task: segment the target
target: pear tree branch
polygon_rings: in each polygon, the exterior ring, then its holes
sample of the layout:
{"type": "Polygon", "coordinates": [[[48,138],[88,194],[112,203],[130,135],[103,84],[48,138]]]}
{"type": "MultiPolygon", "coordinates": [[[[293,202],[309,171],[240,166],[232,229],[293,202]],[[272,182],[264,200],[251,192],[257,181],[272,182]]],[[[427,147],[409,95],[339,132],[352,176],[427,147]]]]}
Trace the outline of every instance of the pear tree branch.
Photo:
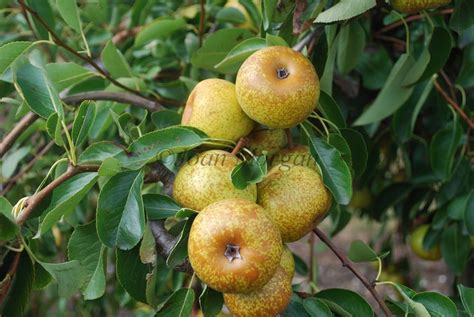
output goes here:
{"type": "Polygon", "coordinates": [[[369,291],[374,298],[380,306],[386,316],[391,317],[392,314],[386,305],[384,301],[378,293],[375,288],[375,284],[368,281],[355,267],[352,262],[348,259],[346,255],[342,253],[326,235],[325,233],[318,228],[315,228],[313,231],[319,238],[323,243],[325,243],[338,258],[341,262],[343,267],[347,268],[358,278],[369,291]]]}

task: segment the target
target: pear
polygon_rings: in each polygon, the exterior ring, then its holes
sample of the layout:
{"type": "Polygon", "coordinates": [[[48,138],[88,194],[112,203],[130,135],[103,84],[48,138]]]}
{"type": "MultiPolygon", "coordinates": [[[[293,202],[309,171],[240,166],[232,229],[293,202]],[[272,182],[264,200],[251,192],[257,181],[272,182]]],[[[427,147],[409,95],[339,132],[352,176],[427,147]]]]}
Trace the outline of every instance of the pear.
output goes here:
{"type": "Polygon", "coordinates": [[[217,201],[230,198],[240,198],[255,202],[257,196],[256,185],[252,184],[241,190],[234,187],[231,178],[231,173],[234,167],[242,161],[235,156],[228,152],[221,150],[210,150],[198,154],[193,157],[184,164],[177,173],[173,188],[173,198],[184,207],[200,211],[208,205],[217,201]]]}
{"type": "Polygon", "coordinates": [[[301,166],[310,168],[316,171],[321,174],[320,168],[316,161],[312,156],[310,152],[309,147],[304,145],[296,145],[292,148],[286,148],[281,150],[272,157],[271,167],[279,164],[283,164],[287,168],[294,166],[301,166]]]}
{"type": "Polygon", "coordinates": [[[282,255],[281,257],[280,264],[287,274],[290,280],[291,281],[293,277],[295,269],[295,263],[294,258],[292,253],[286,245],[285,245],[283,249],[282,255]]]}
{"type": "Polygon", "coordinates": [[[430,261],[435,261],[441,259],[441,252],[439,243],[435,244],[432,248],[426,250],[423,246],[423,241],[429,229],[429,225],[424,224],[420,226],[413,231],[409,236],[409,242],[411,247],[413,251],[419,258],[430,261]]]}
{"type": "Polygon", "coordinates": [[[266,214],[262,207],[249,201],[240,199],[228,199],[211,204],[199,213],[193,222],[189,236],[188,245],[189,260],[197,276],[210,287],[220,292],[233,293],[249,293],[261,288],[273,277],[279,265],[283,247],[278,229],[266,214]]]}
{"type": "Polygon", "coordinates": [[[235,85],[227,81],[220,79],[206,79],[197,84],[189,96],[183,114],[182,121],[182,125],[194,127],[199,129],[206,133],[210,138],[226,139],[235,141],[247,135],[252,130],[254,123],[242,110],[237,100],[235,89],[235,85]]]}
{"type": "Polygon", "coordinates": [[[257,126],[247,137],[247,142],[246,146],[256,155],[262,155],[264,151],[267,153],[267,157],[271,157],[287,145],[287,137],[284,129],[269,129],[261,126],[257,126]]]}
{"type": "Polygon", "coordinates": [[[255,121],[271,128],[290,128],[304,121],[316,107],[320,93],[319,79],[311,62],[302,54],[287,47],[279,46],[273,46],[259,50],[248,57],[239,69],[236,80],[236,91],[238,100],[244,112],[255,121]]]}
{"type": "Polygon", "coordinates": [[[391,5],[392,3],[393,8],[400,12],[410,14],[419,12],[424,10],[433,9],[449,4],[452,0],[391,0],[391,5]]]}
{"type": "Polygon", "coordinates": [[[284,242],[292,242],[300,239],[309,232],[324,218],[331,204],[331,196],[329,192],[326,188],[319,173],[309,168],[301,166],[290,166],[289,167],[279,164],[271,168],[265,179],[257,185],[258,197],[257,201],[266,211],[279,228],[282,238],[284,242]]]}

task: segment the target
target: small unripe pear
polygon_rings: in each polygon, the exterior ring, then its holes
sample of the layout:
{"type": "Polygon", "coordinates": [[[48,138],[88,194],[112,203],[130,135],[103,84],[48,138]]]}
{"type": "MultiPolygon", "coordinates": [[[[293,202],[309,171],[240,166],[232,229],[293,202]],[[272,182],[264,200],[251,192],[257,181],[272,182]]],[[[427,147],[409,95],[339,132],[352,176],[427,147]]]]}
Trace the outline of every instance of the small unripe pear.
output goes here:
{"type": "Polygon", "coordinates": [[[235,89],[235,85],[227,81],[220,79],[206,79],[197,84],[189,96],[185,108],[182,119],[182,125],[191,126],[199,129],[206,133],[210,138],[214,138],[227,139],[235,141],[246,135],[252,130],[254,123],[242,110],[237,100],[235,89]]]}
{"type": "Polygon", "coordinates": [[[272,128],[290,128],[304,121],[316,107],[320,93],[319,80],[316,72],[311,62],[302,54],[287,47],[277,46],[264,48],[252,54],[242,65],[237,74],[236,83],[237,98],[244,112],[251,118],[259,123],[272,128]]]}
{"type": "Polygon", "coordinates": [[[210,287],[220,292],[233,293],[249,293],[261,288],[271,279],[280,263],[282,251],[282,242],[278,229],[266,214],[262,207],[246,200],[238,199],[228,199],[211,204],[199,213],[192,224],[188,244],[189,260],[197,276],[210,287]]]}
{"type": "Polygon", "coordinates": [[[287,145],[287,137],[285,131],[282,129],[269,129],[259,126],[254,129],[247,137],[247,141],[246,146],[256,155],[262,155],[263,151],[266,151],[267,157],[271,157],[287,145]]]}
{"type": "Polygon", "coordinates": [[[198,154],[185,163],[178,172],[173,187],[173,198],[184,207],[193,209],[199,211],[214,202],[225,199],[234,198],[240,198],[255,202],[257,195],[255,184],[251,184],[242,190],[238,189],[232,184],[231,173],[234,167],[241,162],[235,155],[221,150],[210,150],[198,154]]]}
{"type": "Polygon", "coordinates": [[[292,293],[291,282],[283,268],[280,265],[272,278],[263,288],[248,294],[224,294],[224,300],[226,305],[232,313],[234,317],[252,317],[275,316],[286,308],[290,301],[292,293]]]}
{"type": "Polygon", "coordinates": [[[301,166],[310,168],[321,174],[320,168],[316,161],[312,156],[310,152],[309,147],[304,145],[296,145],[292,148],[286,148],[281,150],[272,157],[271,167],[282,164],[286,167],[293,166],[301,166]]]}
{"type": "Polygon", "coordinates": [[[433,247],[428,250],[423,247],[423,241],[429,229],[429,225],[421,225],[412,232],[409,237],[409,242],[412,249],[415,254],[422,259],[430,261],[435,261],[441,259],[441,252],[439,243],[434,245],[433,247]]]}
{"type": "Polygon", "coordinates": [[[410,14],[419,12],[424,10],[433,9],[449,4],[452,0],[391,0],[391,5],[392,3],[393,8],[400,12],[410,14]]]}
{"type": "Polygon", "coordinates": [[[292,242],[300,239],[309,232],[324,218],[331,204],[331,196],[329,192],[326,188],[319,173],[310,168],[299,166],[293,166],[285,167],[282,163],[271,168],[266,178],[257,186],[258,196],[257,203],[262,206],[279,228],[283,241],[288,242],[292,242]]]}

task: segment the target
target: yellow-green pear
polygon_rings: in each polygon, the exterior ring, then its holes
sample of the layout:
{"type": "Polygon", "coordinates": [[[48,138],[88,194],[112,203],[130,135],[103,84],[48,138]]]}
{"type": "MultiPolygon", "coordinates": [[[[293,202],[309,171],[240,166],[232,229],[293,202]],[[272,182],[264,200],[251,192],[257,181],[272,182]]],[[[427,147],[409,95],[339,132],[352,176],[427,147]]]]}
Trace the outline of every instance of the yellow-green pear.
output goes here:
{"type": "Polygon", "coordinates": [[[398,11],[404,13],[410,14],[420,12],[424,10],[433,9],[449,4],[452,0],[391,0],[392,7],[398,11]]]}
{"type": "Polygon", "coordinates": [[[319,173],[309,168],[295,165],[288,168],[281,163],[271,168],[265,179],[257,185],[258,195],[257,201],[267,212],[280,229],[283,242],[292,242],[300,239],[314,228],[325,216],[331,204],[331,196],[329,192],[326,188],[319,173]]]}
{"type": "Polygon", "coordinates": [[[234,167],[242,161],[235,156],[228,152],[221,150],[210,150],[198,154],[193,157],[183,165],[177,173],[173,188],[173,198],[184,207],[193,209],[199,211],[214,202],[225,199],[234,198],[240,198],[255,202],[257,194],[255,184],[251,184],[242,190],[235,188],[231,179],[231,173],[234,167]]]}
{"type": "Polygon", "coordinates": [[[283,164],[287,169],[291,166],[299,166],[308,167],[316,171],[321,174],[321,171],[316,161],[312,156],[310,152],[309,147],[304,145],[296,145],[291,148],[286,148],[281,150],[273,156],[271,164],[272,167],[279,164],[283,164]]]}
{"type": "Polygon", "coordinates": [[[235,88],[235,85],[227,81],[220,79],[206,79],[197,84],[189,96],[182,117],[182,125],[194,127],[199,129],[206,133],[210,138],[226,139],[235,141],[249,134],[255,124],[242,110],[237,100],[235,88]]]}
{"type": "Polygon", "coordinates": [[[271,129],[260,126],[258,126],[248,135],[247,140],[248,140],[246,146],[256,155],[262,155],[263,152],[266,151],[267,157],[271,157],[287,145],[287,137],[284,129],[271,129]]]}

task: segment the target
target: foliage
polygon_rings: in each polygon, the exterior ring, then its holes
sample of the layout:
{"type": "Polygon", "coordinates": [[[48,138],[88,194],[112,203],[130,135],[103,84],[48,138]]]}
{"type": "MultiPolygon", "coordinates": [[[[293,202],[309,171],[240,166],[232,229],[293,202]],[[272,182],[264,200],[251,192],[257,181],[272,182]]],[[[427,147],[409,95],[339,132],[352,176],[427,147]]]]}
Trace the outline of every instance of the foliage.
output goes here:
{"type": "MultiPolygon", "coordinates": [[[[187,255],[187,237],[196,212],[181,207],[170,197],[168,180],[199,146],[230,148],[229,142],[211,139],[199,130],[179,125],[183,106],[191,90],[202,79],[220,77],[233,82],[240,66],[249,55],[264,47],[279,45],[301,50],[313,62],[320,77],[322,91],[317,111],[292,132],[296,142],[306,144],[321,168],[324,181],[333,196],[333,205],[325,223],[333,235],[342,231],[354,216],[385,224],[396,222],[397,232],[405,238],[418,224],[431,224],[423,243],[426,249],[440,243],[443,260],[458,278],[470,272],[472,282],[472,237],[474,233],[474,177],[472,139],[474,124],[474,6],[471,0],[455,0],[448,7],[403,17],[383,1],[265,0],[259,6],[249,0],[239,0],[243,11],[225,6],[225,0],[189,1],[80,1],[0,0],[0,120],[1,124],[0,229],[0,310],[6,316],[35,315],[59,315],[67,310],[93,316],[118,315],[120,310],[134,311],[137,316],[187,316],[198,306],[206,316],[214,316],[222,309],[222,295],[195,280],[181,268],[187,255]],[[153,224],[165,222],[171,249],[161,247],[153,224]],[[355,206],[355,196],[366,190],[369,196],[364,204],[355,206]],[[13,142],[4,142],[14,129],[20,130],[13,142]]],[[[457,293],[446,295],[389,281],[377,281],[383,265],[393,265],[390,250],[396,245],[390,234],[379,251],[373,251],[379,236],[373,235],[370,245],[356,239],[347,253],[352,262],[378,262],[379,273],[375,282],[393,287],[401,296],[384,300],[395,316],[472,316],[474,309],[474,285],[456,284],[457,293]]],[[[293,285],[295,293],[283,316],[374,316],[379,307],[371,307],[361,295],[343,288],[325,289],[307,295],[305,285],[293,285]]],[[[231,180],[238,189],[261,181],[268,171],[264,155],[247,159],[234,170],[231,180]]],[[[307,278],[315,269],[296,256],[296,271],[307,278]]]]}

